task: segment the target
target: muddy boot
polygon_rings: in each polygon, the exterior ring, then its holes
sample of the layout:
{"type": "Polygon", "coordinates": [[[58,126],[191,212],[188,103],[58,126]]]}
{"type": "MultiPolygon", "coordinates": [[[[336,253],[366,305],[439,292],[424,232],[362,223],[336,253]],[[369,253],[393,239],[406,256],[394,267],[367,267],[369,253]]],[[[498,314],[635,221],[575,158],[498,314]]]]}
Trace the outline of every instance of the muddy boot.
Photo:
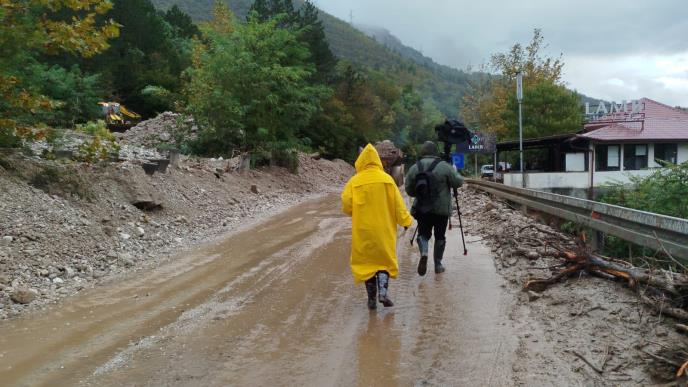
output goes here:
{"type": "Polygon", "coordinates": [[[377,302],[376,298],[377,294],[377,280],[375,275],[373,277],[366,281],[365,284],[368,297],[368,307],[371,311],[377,309],[377,302]]]}
{"type": "Polygon", "coordinates": [[[436,240],[434,247],[434,254],[433,258],[434,258],[435,273],[439,274],[440,273],[444,273],[445,269],[441,262],[443,258],[443,254],[446,246],[446,240],[436,240]]]}
{"type": "Polygon", "coordinates": [[[384,307],[390,307],[394,305],[392,301],[389,299],[387,293],[388,293],[389,273],[381,271],[377,273],[378,293],[378,298],[379,302],[383,304],[384,307]]]}
{"type": "Polygon", "coordinates": [[[429,241],[423,237],[419,235],[417,238],[417,242],[419,249],[421,257],[418,266],[417,271],[420,276],[424,276],[427,271],[428,252],[429,246],[429,241]]]}

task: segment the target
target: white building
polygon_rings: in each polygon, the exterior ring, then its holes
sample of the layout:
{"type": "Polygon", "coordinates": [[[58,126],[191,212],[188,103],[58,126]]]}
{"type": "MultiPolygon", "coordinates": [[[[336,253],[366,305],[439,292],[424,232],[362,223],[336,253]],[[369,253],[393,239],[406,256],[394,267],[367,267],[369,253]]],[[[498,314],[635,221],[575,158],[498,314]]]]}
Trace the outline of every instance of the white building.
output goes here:
{"type": "MultiPolygon", "coordinates": [[[[539,149],[538,155],[547,154],[545,160],[526,160],[525,187],[573,195],[593,197],[595,189],[613,182],[629,182],[630,176],[647,176],[660,167],[662,160],[676,164],[688,162],[688,113],[649,99],[645,98],[632,102],[599,106],[582,131],[574,134],[524,140],[524,149],[539,149]]],[[[503,175],[504,184],[519,187],[523,186],[521,173],[508,172],[503,175]]],[[[518,150],[518,140],[497,145],[498,159],[501,152],[518,150]]],[[[586,105],[586,113],[590,113],[590,108],[586,105]]]]}

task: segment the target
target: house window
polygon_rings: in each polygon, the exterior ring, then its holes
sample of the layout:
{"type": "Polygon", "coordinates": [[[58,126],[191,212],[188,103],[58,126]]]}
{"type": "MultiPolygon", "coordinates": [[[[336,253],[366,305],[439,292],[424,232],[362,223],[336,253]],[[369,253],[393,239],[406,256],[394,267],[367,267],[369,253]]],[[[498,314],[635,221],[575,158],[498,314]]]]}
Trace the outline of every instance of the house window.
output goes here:
{"type": "Polygon", "coordinates": [[[635,170],[646,169],[648,165],[648,144],[626,144],[624,147],[624,170],[635,170]]]}
{"type": "Polygon", "coordinates": [[[668,162],[673,164],[677,164],[677,156],[678,144],[655,144],[655,160],[661,165],[661,161],[668,162]]]}
{"type": "Polygon", "coordinates": [[[620,145],[598,145],[595,148],[596,171],[616,171],[620,170],[620,145]]]}

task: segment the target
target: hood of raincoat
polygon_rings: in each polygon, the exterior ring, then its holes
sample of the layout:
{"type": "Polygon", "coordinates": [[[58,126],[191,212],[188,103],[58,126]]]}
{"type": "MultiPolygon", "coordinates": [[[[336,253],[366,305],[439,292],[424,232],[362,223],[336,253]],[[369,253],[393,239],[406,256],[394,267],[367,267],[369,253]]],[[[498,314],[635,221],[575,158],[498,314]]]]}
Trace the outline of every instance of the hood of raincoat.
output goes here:
{"type": "Polygon", "coordinates": [[[355,163],[355,168],[357,172],[361,172],[367,169],[377,168],[378,169],[384,171],[382,163],[378,153],[376,149],[372,144],[368,144],[363,150],[357,159],[355,163]]]}

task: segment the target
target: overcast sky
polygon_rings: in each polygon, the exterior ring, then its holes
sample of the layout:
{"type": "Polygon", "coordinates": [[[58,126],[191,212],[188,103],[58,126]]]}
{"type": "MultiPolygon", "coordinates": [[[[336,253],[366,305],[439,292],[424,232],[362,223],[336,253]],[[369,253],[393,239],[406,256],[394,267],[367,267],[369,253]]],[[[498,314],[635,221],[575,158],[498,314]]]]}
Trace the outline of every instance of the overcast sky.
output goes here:
{"type": "Polygon", "coordinates": [[[315,0],[316,5],[326,11],[348,22],[351,10],[355,24],[367,24],[386,28],[408,45],[417,49],[440,63],[463,69],[469,66],[476,67],[488,60],[491,53],[505,51],[516,42],[528,44],[534,28],[541,28],[548,46],[548,54],[554,55],[563,54],[566,65],[564,78],[568,86],[592,97],[618,101],[646,97],[671,105],[688,106],[688,0],[519,0],[315,0]]]}

